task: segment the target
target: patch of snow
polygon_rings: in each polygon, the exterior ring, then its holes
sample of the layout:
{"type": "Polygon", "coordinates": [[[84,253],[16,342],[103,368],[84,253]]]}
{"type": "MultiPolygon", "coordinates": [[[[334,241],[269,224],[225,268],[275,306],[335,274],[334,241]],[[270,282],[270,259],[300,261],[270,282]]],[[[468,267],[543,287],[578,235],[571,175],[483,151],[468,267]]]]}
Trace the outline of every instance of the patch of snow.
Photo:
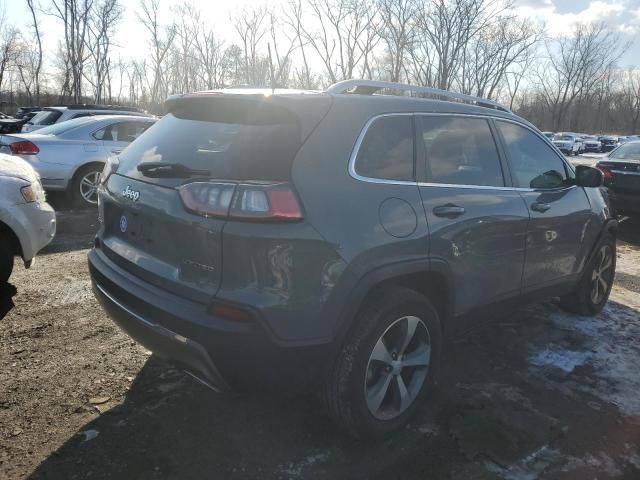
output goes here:
{"type": "Polygon", "coordinates": [[[590,352],[575,351],[567,350],[557,346],[551,346],[551,347],[536,353],[530,358],[530,363],[537,366],[555,367],[560,369],[567,373],[571,373],[576,367],[585,363],[587,359],[591,356],[590,352]]]}
{"type": "Polygon", "coordinates": [[[300,461],[296,462],[290,462],[285,465],[280,467],[279,471],[283,474],[287,475],[291,477],[300,477],[304,470],[309,467],[317,463],[326,461],[329,457],[329,453],[323,452],[311,455],[310,455],[300,461]]]}

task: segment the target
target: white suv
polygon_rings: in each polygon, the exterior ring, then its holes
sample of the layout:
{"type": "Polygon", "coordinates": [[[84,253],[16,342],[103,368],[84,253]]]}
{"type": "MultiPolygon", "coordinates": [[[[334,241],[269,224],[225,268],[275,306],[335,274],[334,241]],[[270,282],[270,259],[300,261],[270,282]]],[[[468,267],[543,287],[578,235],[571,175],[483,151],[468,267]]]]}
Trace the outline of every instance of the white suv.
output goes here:
{"type": "Polygon", "coordinates": [[[577,155],[581,153],[582,145],[582,139],[573,133],[561,132],[555,134],[553,138],[552,143],[560,150],[567,155],[577,155]]]}
{"type": "Polygon", "coordinates": [[[14,263],[14,257],[18,255],[22,257],[26,268],[30,267],[36,254],[53,239],[56,231],[56,217],[53,208],[46,202],[44,193],[38,176],[34,169],[24,160],[0,153],[0,286],[10,278],[14,263]]]}
{"type": "Polygon", "coordinates": [[[102,115],[121,115],[152,116],[141,110],[133,107],[129,107],[105,105],[96,105],[74,104],[74,105],[46,107],[39,112],[28,122],[23,125],[21,133],[27,133],[35,131],[41,128],[72,119],[89,116],[102,115]]]}

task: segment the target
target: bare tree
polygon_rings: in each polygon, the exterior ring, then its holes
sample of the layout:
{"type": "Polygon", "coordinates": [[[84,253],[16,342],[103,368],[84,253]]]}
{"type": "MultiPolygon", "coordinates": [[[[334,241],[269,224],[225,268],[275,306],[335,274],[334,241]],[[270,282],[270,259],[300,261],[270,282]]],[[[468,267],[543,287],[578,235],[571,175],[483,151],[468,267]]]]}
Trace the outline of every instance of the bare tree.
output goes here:
{"type": "Polygon", "coordinates": [[[604,23],[576,24],[572,35],[561,37],[555,42],[547,42],[547,49],[548,61],[540,66],[538,77],[541,93],[545,103],[551,112],[553,119],[552,128],[556,131],[560,129],[569,110],[576,100],[592,92],[594,87],[601,80],[608,70],[614,66],[629,46],[621,42],[620,35],[605,28],[604,23]]]}
{"type": "Polygon", "coordinates": [[[159,104],[166,93],[163,89],[165,85],[164,79],[163,64],[169,50],[173,44],[176,34],[176,29],[174,23],[167,26],[161,24],[158,17],[159,13],[160,4],[159,0],[140,0],[140,6],[141,12],[138,12],[138,17],[150,37],[149,42],[151,50],[151,55],[153,74],[151,82],[150,95],[149,101],[153,104],[159,104]]]}
{"type": "Polygon", "coordinates": [[[74,102],[81,102],[83,94],[83,74],[86,61],[88,57],[87,52],[87,36],[92,8],[95,0],[51,0],[52,9],[49,13],[63,21],[64,30],[65,60],[66,73],[61,94],[70,96],[74,102]]]}
{"type": "Polygon", "coordinates": [[[36,11],[37,6],[34,4],[34,0],[27,0],[27,4],[32,18],[32,25],[37,45],[37,60],[35,66],[34,72],[35,94],[35,100],[36,104],[40,104],[40,92],[41,88],[40,81],[40,73],[42,66],[43,53],[42,46],[42,42],[36,11]]]}
{"type": "Polygon", "coordinates": [[[307,24],[314,24],[318,27],[313,30],[302,24],[301,29],[306,39],[323,63],[326,75],[330,83],[353,77],[359,67],[365,74],[370,73],[371,56],[380,38],[377,34],[379,20],[375,6],[371,0],[309,0],[309,5],[311,9],[311,21],[307,24]]]}
{"type": "Polygon", "coordinates": [[[416,17],[419,11],[419,7],[416,0],[378,0],[378,7],[381,19],[379,34],[386,47],[387,54],[386,58],[388,65],[389,80],[395,82],[400,82],[405,70],[405,63],[408,52],[412,52],[416,26],[416,17]]]}
{"type": "Polygon", "coordinates": [[[253,86],[265,84],[266,74],[266,59],[261,57],[259,53],[259,47],[262,41],[268,32],[267,24],[268,10],[263,6],[244,9],[232,19],[233,26],[240,38],[243,47],[245,83],[253,86]]]}
{"type": "Polygon", "coordinates": [[[122,18],[123,9],[118,0],[101,0],[94,3],[88,28],[87,50],[92,61],[92,75],[85,74],[85,78],[90,82],[94,89],[94,98],[97,103],[101,103],[107,98],[110,102],[112,97],[111,86],[111,76],[112,64],[111,55],[112,38],[117,24],[122,18]]]}

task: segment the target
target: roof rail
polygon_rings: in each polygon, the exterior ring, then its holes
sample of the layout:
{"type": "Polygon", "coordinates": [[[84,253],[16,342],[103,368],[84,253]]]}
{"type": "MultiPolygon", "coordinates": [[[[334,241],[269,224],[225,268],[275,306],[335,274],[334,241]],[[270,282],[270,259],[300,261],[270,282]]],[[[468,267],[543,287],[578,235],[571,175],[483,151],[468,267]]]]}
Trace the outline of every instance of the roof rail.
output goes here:
{"type": "Polygon", "coordinates": [[[498,110],[511,113],[509,109],[494,101],[473,96],[439,89],[430,87],[384,81],[352,79],[338,82],[328,87],[325,91],[327,93],[338,94],[349,93],[367,95],[371,95],[380,90],[387,89],[407,91],[420,94],[434,96],[441,100],[465,102],[488,108],[492,108],[498,110]]]}
{"type": "Polygon", "coordinates": [[[111,105],[95,104],[59,104],[52,107],[65,107],[71,110],[82,110],[86,109],[93,110],[112,110],[127,111],[143,113],[144,111],[140,108],[128,106],[111,105]]]}

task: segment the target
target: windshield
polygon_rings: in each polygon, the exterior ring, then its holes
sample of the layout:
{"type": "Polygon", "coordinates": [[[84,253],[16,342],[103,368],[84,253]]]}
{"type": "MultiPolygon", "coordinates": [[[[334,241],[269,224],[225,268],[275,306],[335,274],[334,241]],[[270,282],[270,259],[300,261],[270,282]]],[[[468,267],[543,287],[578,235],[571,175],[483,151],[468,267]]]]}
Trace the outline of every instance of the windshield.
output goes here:
{"type": "Polygon", "coordinates": [[[557,140],[570,141],[573,139],[572,137],[568,135],[556,134],[553,138],[553,140],[557,140]]]}
{"type": "Polygon", "coordinates": [[[613,151],[608,157],[612,159],[627,160],[640,160],[640,142],[635,142],[631,143],[626,143],[622,145],[613,151]]]}
{"type": "Polygon", "coordinates": [[[60,135],[66,132],[86,124],[90,123],[94,121],[92,118],[87,118],[86,117],[82,118],[74,119],[51,125],[38,130],[38,134],[49,135],[60,135]]]}
{"type": "Polygon", "coordinates": [[[62,112],[57,110],[45,110],[47,111],[42,111],[37,114],[31,119],[30,123],[36,125],[51,125],[55,123],[62,114],[62,112]]]}

